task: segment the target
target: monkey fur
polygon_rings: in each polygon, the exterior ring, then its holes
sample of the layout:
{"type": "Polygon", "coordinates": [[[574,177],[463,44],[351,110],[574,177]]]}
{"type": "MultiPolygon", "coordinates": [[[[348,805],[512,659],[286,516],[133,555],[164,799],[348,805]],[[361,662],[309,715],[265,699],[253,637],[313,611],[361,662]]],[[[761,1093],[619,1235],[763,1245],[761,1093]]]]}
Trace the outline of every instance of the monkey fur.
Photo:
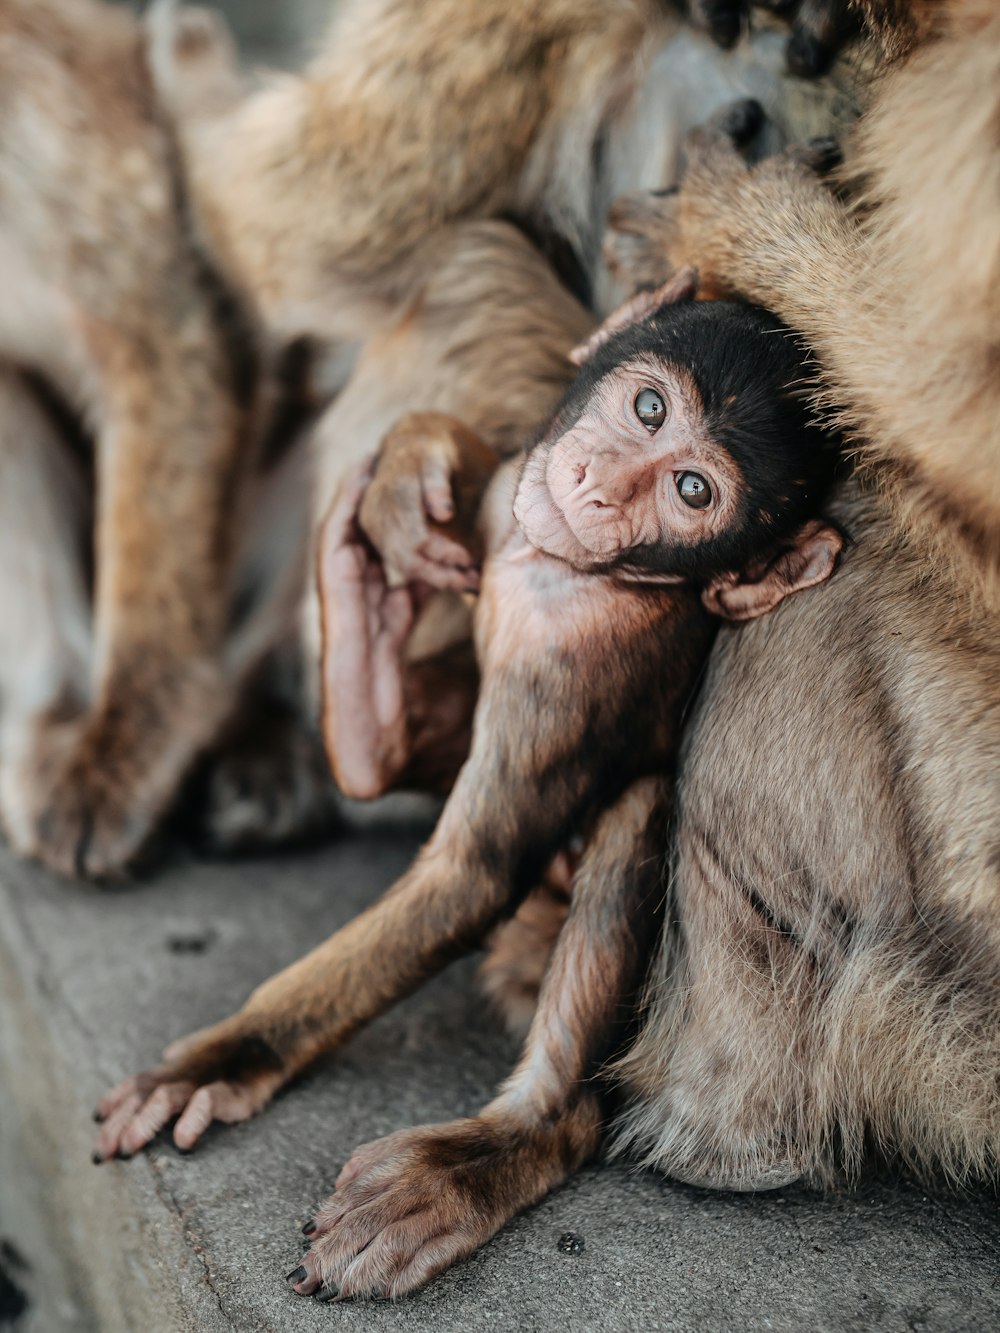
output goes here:
{"type": "MultiPolygon", "coordinates": [[[[62,490],[48,465],[50,450],[8,449],[0,463],[5,493],[33,500],[9,516],[11,544],[32,554],[0,574],[4,624],[31,626],[31,653],[16,647],[0,661],[0,820],[15,847],[66,875],[102,878],[124,874],[160,824],[200,754],[222,746],[204,795],[208,835],[218,847],[283,836],[331,809],[308,736],[270,725],[253,746],[254,708],[279,715],[259,693],[262,663],[282,658],[307,580],[304,533],[311,494],[322,513],[353,457],[336,403],[309,456],[300,440],[282,468],[258,467],[280,364],[302,335],[319,356],[306,380],[312,404],[344,385],[359,343],[382,345],[442,262],[450,227],[467,218],[507,213],[568,260],[579,289],[609,309],[611,286],[600,260],[600,229],[608,198],[626,186],[667,184],[675,174],[679,133],[740,86],[757,92],[788,134],[818,132],[853,112],[856,76],[845,67],[815,86],[783,75],[783,33],[763,32],[728,57],[653,0],[468,5],[462,0],[340,5],[324,50],[308,70],[249,91],[219,17],[161,2],[142,27],[121,8],[86,0],[3,0],[0,27],[5,92],[0,184],[5,204],[0,246],[9,283],[0,332],[0,358],[11,422],[25,421],[35,439],[37,386],[59,398],[92,445],[94,466],[62,490]],[[42,548],[37,537],[59,514],[61,539],[42,548]]],[[[55,421],[37,436],[55,442],[62,427],[55,421]]],[[[288,715],[306,712],[308,702],[298,694],[288,715]]],[[[400,410],[437,406],[416,396],[400,410]]]]}
{"type": "MultiPolygon", "coordinates": [[[[803,351],[765,314],[726,304],[666,306],[692,290],[685,279],[651,295],[640,322],[602,337],[559,413],[524,465],[501,468],[484,501],[485,559],[475,621],[480,682],[470,748],[432,839],[386,898],[302,962],[259,989],[241,1014],[180,1046],[160,1069],[124,1083],[103,1101],[99,1157],[140,1148],[175,1114],[177,1144],[192,1148],[211,1119],[242,1119],[321,1051],[329,1050],[514,911],[576,832],[584,835],[565,922],[558,934],[523,1061],[496,1101],[471,1121],[406,1134],[359,1151],[341,1176],[336,1201],[322,1210],[295,1290],[402,1293],[478,1243],[596,1151],[605,1109],[597,1075],[621,1043],[636,1001],[662,890],[663,858],[651,850],[669,829],[680,720],[711,643],[712,623],[699,601],[725,614],[733,597],[741,619],[769,610],[790,593],[830,577],[840,551],[840,536],[813,519],[831,468],[825,444],[809,426],[803,351]],[[693,467],[703,467],[720,493],[697,511],[707,531],[693,546],[682,499],[662,506],[656,541],[636,518],[638,565],[628,555],[576,567],[530,543],[533,510],[544,503],[529,467],[535,457],[548,461],[549,485],[556,486],[560,466],[579,471],[579,451],[561,466],[560,446],[571,448],[591,424],[617,475],[636,469],[620,507],[640,508],[645,490],[671,494],[693,467]],[[664,420],[653,431],[634,414],[648,378],[660,385],[664,420]],[[405,1246],[392,1240],[398,1221],[416,1211],[405,1246]],[[382,1195],[378,1220],[362,1218],[373,1187],[382,1195]],[[758,567],[741,590],[737,554],[758,567]],[[733,466],[728,499],[719,481],[722,456],[733,466]],[[738,463],[721,441],[739,440],[738,463]],[[725,524],[739,530],[720,546],[725,524]],[[635,378],[622,399],[622,374],[635,378]],[[377,1184],[393,1168],[392,1188],[377,1184]],[[768,509],[763,529],[754,510],[768,509]]],[[[363,473],[337,499],[320,548],[320,576],[325,612],[325,727],[332,764],[343,791],[369,796],[411,761],[405,729],[405,641],[413,622],[414,588],[391,589],[355,522],[369,478],[363,473]],[[372,752],[384,766],[372,781],[372,752]]],[[[416,465],[414,435],[424,432],[426,456],[434,463],[445,439],[457,450],[456,480],[483,472],[484,449],[460,422],[422,413],[388,434],[377,467],[389,467],[385,496],[398,496],[399,475],[416,465]]],[[[449,507],[432,489],[442,478],[433,466],[422,470],[424,492],[440,520],[449,507]]],[[[618,508],[607,500],[598,512],[619,541],[618,508]]],[[[457,560],[445,566],[467,580],[470,572],[457,560]]]]}

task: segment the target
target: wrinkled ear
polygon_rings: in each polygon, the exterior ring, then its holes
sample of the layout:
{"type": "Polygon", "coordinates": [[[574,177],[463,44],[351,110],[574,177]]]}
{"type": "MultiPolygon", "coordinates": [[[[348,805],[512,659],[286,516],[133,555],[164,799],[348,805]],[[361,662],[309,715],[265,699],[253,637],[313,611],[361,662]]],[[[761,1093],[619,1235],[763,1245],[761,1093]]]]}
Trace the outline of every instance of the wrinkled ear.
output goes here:
{"type": "Polygon", "coordinates": [[[835,573],[844,542],[840,532],[819,520],[812,520],[801,528],[788,545],[767,563],[741,575],[727,575],[713,581],[702,591],[702,602],[711,613],[732,621],[744,621],[767,614],[789,595],[824,582],[835,573]]]}
{"type": "Polygon", "coordinates": [[[670,280],[654,289],[638,292],[610,315],[586,341],[573,349],[569,354],[569,358],[576,366],[582,366],[593,356],[597,349],[627,327],[639,322],[661,306],[694,298],[697,289],[698,275],[692,267],[681,268],[670,280]]]}

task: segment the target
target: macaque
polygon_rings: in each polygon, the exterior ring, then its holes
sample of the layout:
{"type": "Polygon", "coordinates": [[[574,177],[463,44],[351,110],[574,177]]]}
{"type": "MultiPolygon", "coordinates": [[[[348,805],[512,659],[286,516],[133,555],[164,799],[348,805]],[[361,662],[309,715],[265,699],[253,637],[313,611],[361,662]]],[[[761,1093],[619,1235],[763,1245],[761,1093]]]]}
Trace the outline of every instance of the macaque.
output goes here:
{"type": "Polygon", "coordinates": [[[688,171],[679,193],[649,201],[648,254],[659,248],[661,278],[694,261],[708,289],[764,303],[809,339],[825,396],[835,401],[860,466],[830,506],[852,540],[849,559],[822,599],[794,598],[780,618],[719,637],[685,737],[671,884],[671,919],[651,981],[649,1019],[620,1071],[632,1105],[620,1128],[619,1147],[673,1176],[714,1188],[761,1189],[801,1178],[816,1183],[855,1178],[874,1148],[933,1180],[995,1186],[1000,1149],[1000,893],[996,848],[1000,789],[1000,378],[997,374],[1000,249],[1000,11],[993,0],[946,0],[942,3],[860,6],[887,36],[895,58],[829,189],[810,146],[752,165],[723,123],[704,128],[688,144],[688,171]],[[859,187],[862,210],[843,200],[859,187]]]}
{"type": "MultiPolygon", "coordinates": [[[[416,468],[430,514],[445,525],[434,555],[449,586],[479,587],[474,631],[481,678],[470,747],[434,834],[412,867],[384,898],[307,958],[261,987],[235,1017],[170,1049],[161,1068],[125,1082],[103,1099],[97,1160],[140,1149],[175,1116],[174,1141],[189,1150],[213,1119],[242,1120],[323,1050],[328,1052],[511,914],[574,835],[582,836],[565,924],[558,935],[523,1060],[500,1094],[479,1116],[449,1126],[405,1131],[358,1151],[339,1176],[338,1192],[307,1230],[314,1244],[291,1279],[301,1294],[400,1294],[419,1286],[561,1180],[595,1152],[606,1112],[600,1072],[629,1032],[660,905],[680,722],[711,645],[714,615],[742,621],[770,611],[791,594],[830,578],[842,547],[841,534],[816,517],[837,456],[809,416],[807,354],[779,323],[762,311],[725,303],[692,303],[694,275],[684,274],[665,288],[636,297],[576,352],[583,368],[551,425],[523,461],[501,467],[487,489],[481,513],[482,574],[455,536],[470,478],[486,474],[484,448],[462,424],[438,413],[404,419],[383,443],[373,482],[389,500],[416,468]]],[[[388,586],[383,566],[362,531],[368,474],[343,489],[325,528],[319,558],[325,625],[325,733],[334,769],[344,790],[368,794],[413,761],[406,715],[405,646],[420,589],[388,586]]]]}

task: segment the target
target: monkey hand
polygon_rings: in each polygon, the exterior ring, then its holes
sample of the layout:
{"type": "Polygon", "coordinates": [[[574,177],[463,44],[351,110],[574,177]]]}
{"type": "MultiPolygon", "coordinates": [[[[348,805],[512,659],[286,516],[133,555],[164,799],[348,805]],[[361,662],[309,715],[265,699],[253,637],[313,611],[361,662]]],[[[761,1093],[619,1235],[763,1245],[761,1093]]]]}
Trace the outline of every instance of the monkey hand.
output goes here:
{"type": "Polygon", "coordinates": [[[295,1071],[286,1070],[272,1043],[255,1031],[251,1019],[239,1015],[168,1046],[161,1066],[126,1079],[101,1098],[94,1115],[101,1123],[93,1158],[95,1165],[114,1157],[130,1157],[148,1145],[171,1121],[175,1121],[172,1137],[178,1149],[191,1152],[212,1122],[231,1124],[246,1120],[262,1109],[295,1071]]]}
{"type": "Polygon", "coordinates": [[[476,524],[480,500],[497,461],[492,452],[470,431],[454,418],[433,411],[406,414],[382,441],[374,474],[360,507],[360,527],[382,558],[390,586],[417,580],[436,589],[477,591],[479,583],[479,541],[476,524]]]}
{"type": "Polygon", "coordinates": [[[679,269],[690,267],[698,272],[700,295],[710,297],[738,295],[773,309],[793,324],[797,321],[783,310],[781,292],[801,287],[809,293],[818,273],[826,272],[845,248],[846,211],[820,178],[840,160],[834,140],[814,139],[749,167],[741,151],[756,135],[764,119],[761,106],[749,99],[728,105],[706,125],[691,132],[686,141],[687,167],[681,186],[664,192],[638,192],[620,197],[611,207],[605,249],[610,267],[625,284],[657,284],[679,269]]]}
{"type": "Polygon", "coordinates": [[[1,808],[4,827],[14,849],[65,876],[100,880],[121,878],[145,847],[174,798],[187,769],[215,731],[224,713],[225,704],[213,668],[189,663],[172,670],[144,657],[142,668],[107,686],[108,704],[82,716],[46,715],[33,724],[15,760],[4,767],[1,808]]]}
{"type": "Polygon", "coordinates": [[[791,28],[787,49],[787,62],[790,72],[804,78],[815,78],[826,72],[841,48],[859,29],[851,0],[692,0],[692,15],[723,48],[728,49],[734,45],[749,22],[754,7],[777,12],[790,20],[791,28]]]}
{"type": "Polygon", "coordinates": [[[456,1261],[477,1249],[514,1215],[543,1196],[581,1163],[562,1159],[545,1140],[545,1134],[519,1130],[483,1116],[443,1125],[404,1130],[359,1148],[339,1175],[334,1193],[304,1230],[313,1243],[288,1279],[299,1294],[325,1300],[373,1296],[395,1298],[413,1292],[456,1261]]]}

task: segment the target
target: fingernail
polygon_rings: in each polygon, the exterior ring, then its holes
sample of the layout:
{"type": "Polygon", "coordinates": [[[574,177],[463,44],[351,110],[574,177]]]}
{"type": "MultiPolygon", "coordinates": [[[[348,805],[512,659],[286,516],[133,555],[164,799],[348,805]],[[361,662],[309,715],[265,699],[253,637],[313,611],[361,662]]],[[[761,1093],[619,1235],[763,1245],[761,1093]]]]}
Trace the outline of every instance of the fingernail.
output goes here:
{"type": "Polygon", "coordinates": [[[98,1124],[103,1123],[104,1118],[99,1109],[95,1109],[92,1114],[92,1118],[94,1122],[98,1124]]]}
{"type": "Polygon", "coordinates": [[[287,1275],[286,1282],[293,1283],[301,1282],[307,1275],[307,1270],[302,1265],[287,1275]]]}
{"type": "Polygon", "coordinates": [[[105,1159],[103,1157],[99,1152],[95,1151],[91,1155],[91,1162],[96,1166],[102,1165],[105,1159]]]}
{"type": "Polygon", "coordinates": [[[787,50],[787,64],[790,72],[800,77],[807,78],[815,77],[825,72],[832,59],[832,51],[811,34],[800,31],[793,33],[789,40],[787,50]]]}
{"type": "Polygon", "coordinates": [[[135,1155],[120,1149],[116,1154],[117,1160],[124,1161],[129,1161],[135,1155]]]}
{"type": "Polygon", "coordinates": [[[839,143],[833,136],[818,136],[808,141],[808,146],[812,155],[814,167],[821,175],[831,171],[843,162],[843,154],[839,143]]]}
{"type": "Polygon", "coordinates": [[[317,1229],[317,1224],[315,1220],[310,1220],[301,1228],[303,1235],[310,1236],[314,1234],[317,1229]]]}
{"type": "Polygon", "coordinates": [[[764,112],[760,103],[754,99],[745,99],[730,107],[725,116],[725,130],[738,146],[745,144],[758,133],[764,123],[764,112]]]}

